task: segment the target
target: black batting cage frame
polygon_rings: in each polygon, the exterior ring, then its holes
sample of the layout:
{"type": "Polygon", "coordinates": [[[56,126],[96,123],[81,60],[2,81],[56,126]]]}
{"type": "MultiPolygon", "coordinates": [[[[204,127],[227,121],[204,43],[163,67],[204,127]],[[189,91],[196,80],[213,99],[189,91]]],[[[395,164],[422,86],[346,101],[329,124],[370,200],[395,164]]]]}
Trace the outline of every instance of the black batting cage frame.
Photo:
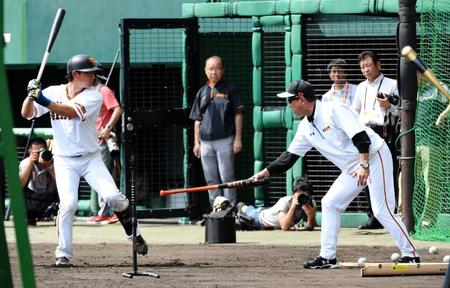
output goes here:
{"type": "Polygon", "coordinates": [[[159,193],[161,189],[169,189],[199,185],[199,161],[193,161],[193,122],[188,119],[191,104],[199,87],[198,48],[198,26],[197,19],[122,19],[120,23],[121,41],[121,103],[123,107],[121,140],[122,148],[122,189],[130,199],[131,187],[135,187],[138,218],[159,218],[182,217],[197,218],[201,216],[200,201],[199,197],[195,192],[173,197],[160,197],[159,193]],[[135,174],[132,180],[131,168],[135,174]]]}

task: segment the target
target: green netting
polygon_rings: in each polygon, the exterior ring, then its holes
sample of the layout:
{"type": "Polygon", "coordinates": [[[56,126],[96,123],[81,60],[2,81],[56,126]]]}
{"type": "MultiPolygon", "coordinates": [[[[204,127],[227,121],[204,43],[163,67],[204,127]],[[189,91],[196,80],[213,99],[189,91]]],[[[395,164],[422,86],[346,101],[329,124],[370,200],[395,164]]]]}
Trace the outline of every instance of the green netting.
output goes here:
{"type": "MultiPolygon", "coordinates": [[[[413,202],[413,208],[415,220],[415,238],[421,240],[450,241],[450,176],[449,172],[450,161],[450,119],[445,119],[441,125],[436,127],[434,123],[439,115],[448,105],[448,101],[434,86],[424,81],[419,81],[418,100],[415,125],[416,135],[416,172],[413,202]]],[[[450,21],[450,13],[433,12],[422,14],[420,26],[420,56],[442,83],[450,85],[450,37],[449,33],[450,21]]],[[[450,11],[450,2],[447,2],[448,9],[443,10],[450,11]]]]}

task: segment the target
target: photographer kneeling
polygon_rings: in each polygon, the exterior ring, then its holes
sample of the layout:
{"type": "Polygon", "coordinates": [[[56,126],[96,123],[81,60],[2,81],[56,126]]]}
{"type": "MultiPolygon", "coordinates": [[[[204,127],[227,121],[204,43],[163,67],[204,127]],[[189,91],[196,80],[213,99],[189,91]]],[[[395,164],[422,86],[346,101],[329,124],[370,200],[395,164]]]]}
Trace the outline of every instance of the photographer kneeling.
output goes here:
{"type": "Polygon", "coordinates": [[[300,178],[295,181],[291,196],[285,196],[279,199],[275,205],[269,208],[262,207],[256,208],[250,205],[246,205],[241,202],[237,205],[238,209],[238,220],[243,230],[262,229],[272,228],[287,231],[301,220],[304,220],[304,225],[300,230],[313,231],[316,225],[315,217],[316,213],[314,200],[311,196],[313,191],[312,185],[304,178],[300,178]]]}
{"type": "Polygon", "coordinates": [[[53,164],[53,155],[48,149],[46,141],[42,138],[38,137],[31,140],[31,145],[27,152],[29,156],[21,161],[19,165],[19,175],[20,181],[25,193],[27,210],[28,224],[34,226],[35,226],[37,221],[52,215],[45,215],[45,213],[49,207],[57,207],[58,197],[55,179],[55,174],[53,164]]]}

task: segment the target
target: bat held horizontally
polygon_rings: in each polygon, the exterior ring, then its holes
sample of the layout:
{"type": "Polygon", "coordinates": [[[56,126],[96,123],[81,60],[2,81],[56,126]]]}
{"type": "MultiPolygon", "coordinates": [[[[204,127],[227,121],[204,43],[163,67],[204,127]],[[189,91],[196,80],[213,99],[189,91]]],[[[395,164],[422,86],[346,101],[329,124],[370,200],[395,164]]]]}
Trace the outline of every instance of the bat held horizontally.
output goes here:
{"type": "Polygon", "coordinates": [[[220,184],[204,186],[188,188],[184,188],[168,190],[161,190],[160,195],[161,197],[179,193],[185,193],[198,192],[217,189],[230,188],[251,187],[255,187],[264,185],[269,183],[269,177],[265,177],[256,181],[252,178],[248,179],[224,183],[220,184]]]}

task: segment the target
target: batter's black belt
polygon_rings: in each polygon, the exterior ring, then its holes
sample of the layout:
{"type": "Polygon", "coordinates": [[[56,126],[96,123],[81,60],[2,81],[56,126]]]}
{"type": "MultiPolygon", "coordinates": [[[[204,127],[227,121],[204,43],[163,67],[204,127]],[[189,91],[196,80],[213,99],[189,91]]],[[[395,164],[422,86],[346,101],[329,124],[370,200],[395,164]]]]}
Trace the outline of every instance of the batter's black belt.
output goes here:
{"type": "Polygon", "coordinates": [[[72,156],[68,156],[71,158],[78,158],[84,156],[82,155],[76,155],[72,156]]]}

